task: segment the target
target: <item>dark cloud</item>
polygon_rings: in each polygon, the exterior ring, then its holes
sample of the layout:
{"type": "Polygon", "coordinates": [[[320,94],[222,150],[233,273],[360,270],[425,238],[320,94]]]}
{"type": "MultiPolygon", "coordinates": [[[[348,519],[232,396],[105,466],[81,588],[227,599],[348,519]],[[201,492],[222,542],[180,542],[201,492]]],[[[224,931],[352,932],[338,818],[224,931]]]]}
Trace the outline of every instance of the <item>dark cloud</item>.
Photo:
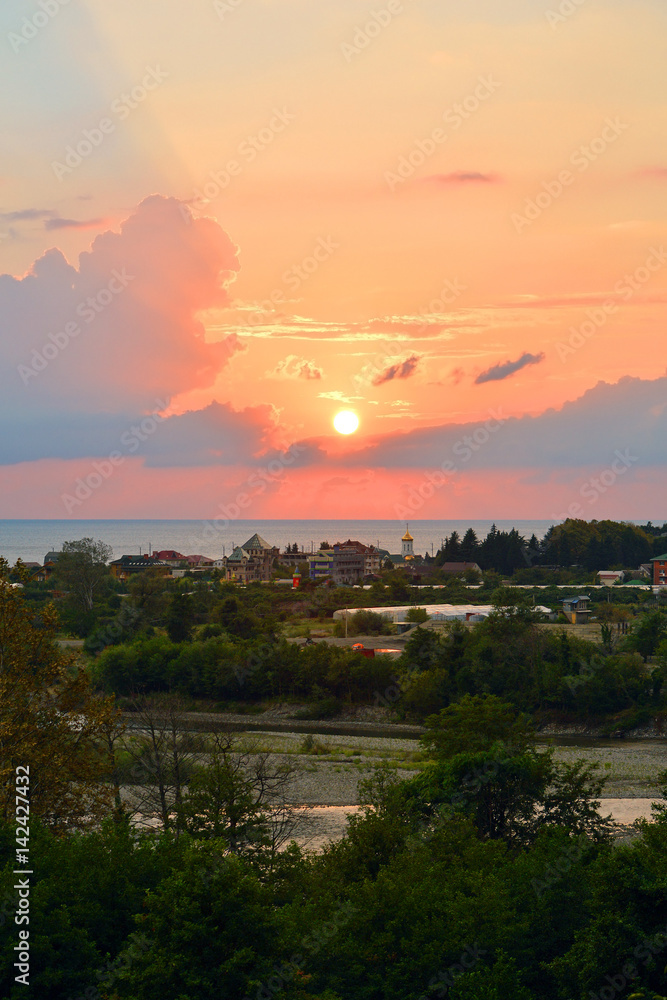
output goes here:
{"type": "MultiPolygon", "coordinates": [[[[114,414],[68,414],[55,416],[47,423],[35,417],[24,419],[20,436],[10,433],[10,421],[0,421],[0,465],[43,459],[59,459],[104,458],[115,452],[127,457],[141,457],[148,467],[178,467],[252,465],[268,454],[278,454],[265,445],[266,430],[273,425],[271,408],[265,405],[237,411],[227,404],[213,403],[201,410],[165,417],[160,416],[170,401],[159,397],[146,412],[114,414]]],[[[316,452],[311,445],[309,453],[313,458],[316,452]]]]}
{"type": "Polygon", "coordinates": [[[8,222],[29,221],[54,218],[57,214],[56,211],[43,209],[27,209],[5,213],[0,213],[0,220],[4,222],[8,222]]]}
{"type": "Polygon", "coordinates": [[[419,355],[413,354],[407,358],[387,367],[372,380],[373,386],[378,386],[397,379],[406,379],[414,375],[418,366],[420,359],[419,355]]]}
{"type": "Polygon", "coordinates": [[[44,224],[45,230],[78,229],[83,229],[99,227],[107,221],[101,218],[86,220],[77,220],[57,217],[47,219],[44,224]]]}
{"type": "Polygon", "coordinates": [[[515,361],[509,361],[497,364],[491,367],[476,377],[475,384],[481,384],[492,381],[501,381],[513,375],[525,367],[541,363],[545,357],[544,351],[537,355],[526,352],[515,361]]]}

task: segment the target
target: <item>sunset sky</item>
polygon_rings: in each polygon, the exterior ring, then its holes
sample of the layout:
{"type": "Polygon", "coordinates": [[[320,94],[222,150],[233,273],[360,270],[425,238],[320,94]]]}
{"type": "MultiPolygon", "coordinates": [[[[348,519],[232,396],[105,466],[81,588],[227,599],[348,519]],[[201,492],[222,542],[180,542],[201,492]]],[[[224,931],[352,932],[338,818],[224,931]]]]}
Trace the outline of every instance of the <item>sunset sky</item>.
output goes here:
{"type": "Polygon", "coordinates": [[[667,485],[667,368],[665,338],[667,294],[667,10],[663,0],[401,0],[113,0],[5,0],[0,8],[0,87],[2,158],[0,165],[0,518],[198,517],[374,518],[645,518],[659,514],[667,485]],[[360,423],[355,433],[337,434],[332,421],[340,410],[353,410],[360,423]]]}

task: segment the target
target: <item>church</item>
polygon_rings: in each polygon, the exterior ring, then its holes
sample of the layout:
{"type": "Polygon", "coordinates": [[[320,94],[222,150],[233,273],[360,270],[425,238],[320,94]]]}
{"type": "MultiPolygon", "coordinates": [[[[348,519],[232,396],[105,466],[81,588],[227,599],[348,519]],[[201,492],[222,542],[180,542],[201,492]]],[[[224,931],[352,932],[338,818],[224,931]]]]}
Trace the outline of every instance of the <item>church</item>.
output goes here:
{"type": "Polygon", "coordinates": [[[401,540],[401,553],[393,554],[385,551],[381,552],[382,556],[386,559],[390,560],[393,565],[397,567],[409,564],[421,564],[424,558],[414,552],[414,539],[409,530],[409,525],[406,525],[406,530],[401,540]]]}

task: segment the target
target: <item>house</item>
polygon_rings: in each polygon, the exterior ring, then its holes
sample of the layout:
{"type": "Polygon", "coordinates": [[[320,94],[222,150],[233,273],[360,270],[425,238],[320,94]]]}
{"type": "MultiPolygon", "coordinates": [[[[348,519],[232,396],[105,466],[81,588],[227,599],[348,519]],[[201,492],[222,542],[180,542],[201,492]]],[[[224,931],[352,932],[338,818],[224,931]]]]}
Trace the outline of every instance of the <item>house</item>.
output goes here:
{"type": "Polygon", "coordinates": [[[360,578],[377,574],[380,568],[381,562],[380,550],[374,545],[368,546],[357,540],[349,539],[342,543],[337,543],[333,546],[334,560],[334,579],[338,570],[344,573],[349,572],[352,567],[359,563],[352,558],[353,553],[362,557],[360,578]]]}
{"type": "Polygon", "coordinates": [[[174,550],[161,550],[153,553],[153,558],[166,563],[173,567],[179,567],[182,563],[186,561],[186,557],[182,554],[174,550]]]}
{"type": "Polygon", "coordinates": [[[143,555],[124,555],[120,558],[111,562],[109,567],[112,576],[120,580],[124,581],[139,572],[143,572],[150,569],[159,569],[163,575],[169,575],[172,567],[168,563],[158,560],[151,556],[145,554],[143,555]]]}
{"type": "Polygon", "coordinates": [[[34,561],[23,562],[24,567],[29,573],[34,582],[43,582],[47,580],[55,568],[54,564],[52,563],[45,567],[38,562],[34,561]]]}
{"type": "Polygon", "coordinates": [[[625,575],[623,571],[614,571],[608,570],[606,571],[599,571],[597,576],[601,584],[608,586],[613,586],[617,581],[622,583],[625,575]]]}
{"type": "Polygon", "coordinates": [[[256,533],[242,545],[236,547],[230,555],[223,560],[227,579],[234,582],[243,583],[269,581],[272,575],[274,562],[280,555],[280,548],[272,546],[256,533]]]}
{"type": "Polygon", "coordinates": [[[307,560],[309,568],[309,575],[310,579],[317,580],[333,576],[334,558],[334,549],[325,549],[308,555],[307,560]]]}
{"type": "Polygon", "coordinates": [[[358,583],[368,577],[377,576],[381,566],[381,552],[376,546],[364,544],[357,540],[349,539],[343,543],[337,542],[333,546],[305,556],[309,566],[309,575],[311,579],[332,578],[335,583],[342,585],[358,583]]]}
{"type": "Polygon", "coordinates": [[[244,584],[256,580],[256,567],[252,560],[250,553],[246,552],[242,546],[238,546],[233,549],[232,553],[223,560],[227,580],[244,584]]]}
{"type": "Polygon", "coordinates": [[[654,557],[651,560],[653,571],[652,582],[654,587],[663,587],[667,586],[667,553],[662,555],[654,557]]]}
{"type": "Polygon", "coordinates": [[[364,553],[360,552],[353,546],[334,545],[332,575],[334,582],[339,585],[353,585],[362,581],[365,574],[365,568],[366,562],[364,553]]]}
{"type": "Polygon", "coordinates": [[[214,560],[209,557],[198,554],[196,555],[190,555],[185,557],[185,561],[187,564],[189,569],[203,569],[212,568],[214,565],[214,560]]]}
{"type": "Polygon", "coordinates": [[[44,582],[50,578],[55,571],[58,560],[62,553],[58,551],[49,551],[44,558],[44,563],[42,567],[37,563],[30,563],[26,564],[30,570],[31,574],[36,582],[44,582]]]}
{"type": "Polygon", "coordinates": [[[566,617],[570,620],[572,624],[585,624],[592,613],[590,609],[590,598],[586,595],[567,598],[563,600],[563,611],[566,617]]]}

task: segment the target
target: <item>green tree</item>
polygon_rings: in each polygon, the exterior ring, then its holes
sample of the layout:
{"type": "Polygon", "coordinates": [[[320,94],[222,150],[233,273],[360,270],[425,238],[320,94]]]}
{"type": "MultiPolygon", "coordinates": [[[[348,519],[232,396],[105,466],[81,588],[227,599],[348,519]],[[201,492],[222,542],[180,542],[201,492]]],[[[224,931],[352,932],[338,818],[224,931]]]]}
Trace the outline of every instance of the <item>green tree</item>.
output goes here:
{"type": "Polygon", "coordinates": [[[476,558],[479,545],[478,539],[474,529],[469,528],[465,533],[462,540],[460,554],[462,559],[469,562],[476,561],[476,558]]]}
{"type": "MultiPolygon", "coordinates": [[[[31,866],[33,870],[30,915],[30,990],[14,981],[17,929],[12,915],[8,921],[0,911],[0,996],[14,1000],[29,996],[61,1000],[82,996],[102,998],[96,988],[135,929],[134,914],[141,912],[145,893],[151,891],[181,863],[179,847],[172,838],[138,834],[128,823],[119,825],[105,820],[99,829],[85,832],[70,830],[67,836],[57,837],[38,822],[31,823],[31,866]]],[[[0,826],[0,899],[6,899],[16,881],[13,826],[5,832],[0,826]]]]}
{"type": "MultiPolygon", "coordinates": [[[[347,632],[348,636],[364,635],[385,635],[390,634],[394,631],[391,623],[383,614],[365,610],[361,610],[347,617],[347,632]]],[[[344,636],[345,633],[345,621],[343,621],[340,630],[344,636]]]]}
{"type": "Polygon", "coordinates": [[[9,565],[0,559],[0,817],[6,820],[14,815],[16,767],[29,768],[31,814],[59,831],[75,826],[92,825],[111,809],[112,787],[104,783],[111,766],[105,752],[105,731],[119,725],[112,699],[97,698],[92,694],[85,669],[55,644],[55,637],[60,627],[53,605],[46,606],[37,619],[25,602],[20,590],[8,585],[9,565]]]}
{"type": "Polygon", "coordinates": [[[655,654],[662,640],[667,637],[667,618],[658,611],[652,611],[642,615],[632,628],[631,632],[627,639],[626,645],[640,654],[646,663],[649,657],[655,654]]]}
{"type": "Polygon", "coordinates": [[[131,957],[112,979],[113,996],[121,1000],[165,1000],[168,996],[185,1000],[234,1000],[255,994],[274,971],[272,960],[276,949],[277,930],[270,902],[270,890],[264,888],[252,870],[238,857],[222,856],[219,843],[197,845],[186,856],[184,867],[165,879],[146,897],[144,911],[136,917],[137,932],[149,941],[149,946],[131,957]]]}
{"type": "Polygon", "coordinates": [[[500,742],[512,753],[522,753],[535,744],[536,738],[533,724],[528,716],[517,712],[516,707],[495,696],[464,695],[459,701],[426,720],[427,733],[422,738],[422,742],[433,759],[445,761],[463,753],[485,752],[500,742]]]}
{"type": "Polygon", "coordinates": [[[408,609],[406,616],[406,621],[413,623],[422,624],[430,619],[428,613],[424,608],[418,607],[412,607],[408,609]]]}
{"type": "Polygon", "coordinates": [[[579,764],[573,766],[559,765],[554,761],[552,748],[541,752],[535,745],[536,738],[531,722],[510,705],[492,696],[465,698],[427,720],[428,732],[422,741],[434,761],[412,782],[427,811],[435,810],[445,816],[460,812],[472,819],[481,837],[504,840],[513,846],[530,843],[545,826],[554,824],[601,841],[609,835],[609,823],[596,812],[604,780],[595,778],[594,768],[579,764]]]}
{"type": "Polygon", "coordinates": [[[262,633],[262,621],[254,612],[244,609],[235,595],[224,599],[219,606],[216,613],[219,622],[230,636],[241,639],[247,639],[262,633]]]}
{"type": "Polygon", "coordinates": [[[166,576],[163,570],[158,567],[152,567],[133,575],[128,582],[127,589],[133,606],[141,615],[142,620],[148,624],[158,625],[162,624],[167,610],[169,598],[169,590],[173,585],[170,577],[166,576]]]}
{"type": "Polygon", "coordinates": [[[177,593],[172,596],[167,609],[166,618],[166,629],[170,640],[175,643],[180,642],[187,642],[191,640],[193,629],[193,617],[194,611],[191,596],[184,593],[177,593]]]}
{"type": "Polygon", "coordinates": [[[96,596],[110,580],[110,576],[107,564],[112,556],[112,547],[101,541],[87,537],[76,541],[64,542],[56,564],[56,577],[68,590],[72,599],[83,612],[92,611],[96,596]]]}
{"type": "Polygon", "coordinates": [[[206,756],[189,778],[187,790],[181,800],[178,813],[179,825],[197,839],[217,839],[233,853],[257,852],[273,854],[292,835],[296,811],[287,804],[288,793],[298,768],[293,762],[276,763],[271,754],[260,750],[258,746],[241,745],[230,734],[216,733],[210,735],[206,756]]]}

